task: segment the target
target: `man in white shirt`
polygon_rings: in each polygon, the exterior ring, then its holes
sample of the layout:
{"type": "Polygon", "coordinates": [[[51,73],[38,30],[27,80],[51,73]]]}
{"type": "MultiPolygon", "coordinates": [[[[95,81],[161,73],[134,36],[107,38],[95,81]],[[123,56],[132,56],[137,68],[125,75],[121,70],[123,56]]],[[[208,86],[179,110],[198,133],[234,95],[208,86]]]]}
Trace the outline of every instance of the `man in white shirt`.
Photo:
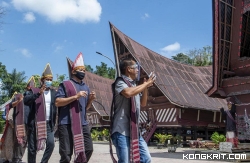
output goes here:
{"type": "Polygon", "coordinates": [[[51,88],[53,78],[50,66],[51,65],[47,64],[41,78],[41,88],[31,88],[31,89],[24,98],[24,104],[30,106],[30,112],[28,118],[28,127],[29,131],[28,140],[28,163],[36,163],[36,155],[39,150],[43,150],[45,148],[44,154],[42,158],[41,163],[47,163],[51,157],[54,147],[54,134],[53,130],[55,125],[56,117],[56,113],[57,109],[55,105],[55,97],[56,91],[51,88]],[[45,147],[46,144],[46,149],[45,147]]]}

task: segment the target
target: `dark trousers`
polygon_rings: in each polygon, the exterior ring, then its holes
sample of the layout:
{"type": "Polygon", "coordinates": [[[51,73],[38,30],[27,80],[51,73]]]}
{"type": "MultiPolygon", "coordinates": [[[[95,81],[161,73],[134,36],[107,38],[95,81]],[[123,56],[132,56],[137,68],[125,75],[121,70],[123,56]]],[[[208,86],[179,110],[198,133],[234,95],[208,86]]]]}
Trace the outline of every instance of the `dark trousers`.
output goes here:
{"type": "Polygon", "coordinates": [[[16,130],[14,130],[14,141],[13,154],[12,163],[17,163],[22,162],[22,158],[25,152],[26,147],[26,143],[25,146],[22,146],[22,145],[18,143],[18,141],[16,137],[16,130]]]}
{"type": "MultiPolygon", "coordinates": [[[[28,163],[36,163],[37,145],[36,135],[36,131],[35,127],[29,129],[28,142],[28,163]]],[[[55,145],[54,139],[54,135],[53,130],[50,125],[48,121],[47,124],[47,131],[46,148],[42,158],[41,163],[47,163],[51,156],[55,145]]]]}
{"type": "MultiPolygon", "coordinates": [[[[74,146],[73,142],[73,138],[71,130],[71,125],[60,125],[58,126],[59,138],[59,152],[61,157],[60,162],[61,163],[70,163],[73,152],[73,148],[74,146]]],[[[88,125],[84,125],[86,126],[82,126],[82,128],[84,139],[85,152],[87,161],[88,162],[93,152],[93,145],[91,136],[88,125]]]]}

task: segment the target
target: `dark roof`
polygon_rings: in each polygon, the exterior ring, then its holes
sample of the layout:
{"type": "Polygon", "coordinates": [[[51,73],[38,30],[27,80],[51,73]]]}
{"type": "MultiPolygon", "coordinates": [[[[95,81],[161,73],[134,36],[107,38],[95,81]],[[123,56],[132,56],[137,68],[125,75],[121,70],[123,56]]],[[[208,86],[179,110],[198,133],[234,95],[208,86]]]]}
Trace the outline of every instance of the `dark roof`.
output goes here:
{"type": "Polygon", "coordinates": [[[110,24],[110,28],[114,31],[115,35],[115,40],[117,44],[119,40],[116,38],[119,38],[134,58],[136,61],[140,63],[142,69],[149,75],[151,71],[155,71],[157,78],[155,83],[156,85],[168,99],[172,103],[181,107],[187,108],[191,108],[209,110],[218,110],[218,107],[225,107],[225,100],[215,98],[211,98],[204,94],[211,86],[212,80],[212,66],[206,67],[197,67],[180,63],[167,58],[149,49],[138,43],[118,30],[114,25],[110,24]]]}
{"type": "Polygon", "coordinates": [[[92,105],[97,112],[102,116],[106,116],[110,114],[110,110],[112,101],[112,94],[111,85],[114,81],[115,80],[108,79],[89,72],[86,72],[86,77],[84,78],[84,82],[89,86],[90,90],[91,91],[95,91],[96,95],[96,99],[92,104],[92,105]]]}

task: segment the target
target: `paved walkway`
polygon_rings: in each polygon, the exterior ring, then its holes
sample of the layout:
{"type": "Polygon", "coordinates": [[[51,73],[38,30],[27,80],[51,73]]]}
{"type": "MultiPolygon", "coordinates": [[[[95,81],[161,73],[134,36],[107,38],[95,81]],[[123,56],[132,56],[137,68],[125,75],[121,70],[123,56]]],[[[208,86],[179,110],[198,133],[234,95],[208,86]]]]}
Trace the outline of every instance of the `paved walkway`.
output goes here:
{"type": "MultiPolygon", "coordinates": [[[[166,148],[164,149],[158,149],[155,147],[149,147],[150,152],[152,157],[152,163],[183,163],[184,161],[190,163],[208,163],[212,161],[204,160],[183,160],[183,154],[194,154],[195,150],[197,150],[198,149],[182,148],[177,148],[177,149],[176,153],[168,153],[166,148]]],[[[109,144],[106,142],[94,142],[94,151],[92,156],[89,162],[92,163],[112,163],[109,153],[109,144]]],[[[57,141],[51,158],[48,163],[58,163],[60,158],[59,151],[59,146],[57,141]]],[[[38,163],[41,159],[43,154],[43,151],[39,151],[37,155],[37,161],[38,163]]],[[[27,151],[23,157],[23,161],[26,162],[27,160],[27,151]]],[[[216,163],[222,162],[227,163],[224,161],[214,160],[211,162],[216,163]]]]}

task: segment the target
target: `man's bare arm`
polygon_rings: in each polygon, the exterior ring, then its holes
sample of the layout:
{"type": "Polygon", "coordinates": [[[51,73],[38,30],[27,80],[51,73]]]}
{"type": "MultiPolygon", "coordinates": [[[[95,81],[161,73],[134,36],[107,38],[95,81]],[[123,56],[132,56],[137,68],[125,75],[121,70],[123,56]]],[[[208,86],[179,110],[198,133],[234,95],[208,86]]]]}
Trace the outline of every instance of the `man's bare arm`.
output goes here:
{"type": "Polygon", "coordinates": [[[142,107],[145,107],[147,105],[148,93],[148,89],[144,89],[144,91],[142,93],[141,101],[140,102],[142,107]]]}
{"type": "Polygon", "coordinates": [[[17,100],[13,102],[12,101],[12,106],[13,108],[17,106],[19,102],[20,103],[22,100],[23,102],[23,95],[20,95],[20,98],[17,100]]]}
{"type": "Polygon", "coordinates": [[[121,94],[127,98],[133,97],[134,96],[144,91],[147,87],[152,86],[155,80],[154,81],[153,77],[151,77],[147,80],[144,79],[144,83],[135,87],[128,87],[122,90],[121,94]]]}
{"type": "Polygon", "coordinates": [[[144,83],[140,85],[135,87],[128,87],[122,90],[121,94],[127,98],[133,97],[134,96],[140,93],[146,89],[147,87],[147,83],[144,83]]]}
{"type": "Polygon", "coordinates": [[[77,100],[77,96],[75,96],[77,95],[65,98],[57,98],[55,102],[56,107],[60,107],[65,106],[76,100],[77,100]]]}

